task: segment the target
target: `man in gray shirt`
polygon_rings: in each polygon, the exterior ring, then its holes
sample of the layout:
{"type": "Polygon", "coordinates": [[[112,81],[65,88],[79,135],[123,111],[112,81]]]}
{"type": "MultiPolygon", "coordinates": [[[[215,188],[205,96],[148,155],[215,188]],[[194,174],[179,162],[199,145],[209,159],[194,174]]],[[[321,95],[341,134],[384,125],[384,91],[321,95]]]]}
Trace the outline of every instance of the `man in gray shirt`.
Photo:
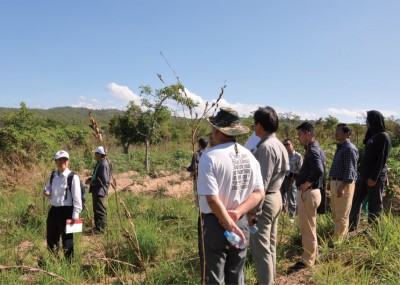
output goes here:
{"type": "Polygon", "coordinates": [[[278,127],[279,120],[274,108],[268,107],[258,109],[254,114],[254,127],[256,135],[262,139],[257,145],[257,149],[255,152],[255,158],[259,161],[264,184],[265,196],[264,201],[247,217],[251,226],[254,216],[254,212],[262,212],[258,217],[258,232],[250,235],[250,245],[258,276],[258,280],[260,284],[273,284],[276,273],[276,249],[278,220],[282,207],[282,200],[280,192],[281,185],[284,179],[286,171],[290,170],[288,153],[282,143],[277,138],[275,134],[278,127]]]}
{"type": "Polygon", "coordinates": [[[295,151],[293,143],[290,139],[284,139],[283,145],[285,146],[289,156],[290,166],[290,171],[286,171],[285,179],[280,190],[281,190],[283,207],[283,211],[287,210],[286,209],[286,205],[288,204],[288,208],[290,219],[292,223],[294,222],[293,218],[296,212],[296,202],[297,188],[295,184],[295,180],[298,173],[302,164],[302,158],[301,154],[295,151]]]}

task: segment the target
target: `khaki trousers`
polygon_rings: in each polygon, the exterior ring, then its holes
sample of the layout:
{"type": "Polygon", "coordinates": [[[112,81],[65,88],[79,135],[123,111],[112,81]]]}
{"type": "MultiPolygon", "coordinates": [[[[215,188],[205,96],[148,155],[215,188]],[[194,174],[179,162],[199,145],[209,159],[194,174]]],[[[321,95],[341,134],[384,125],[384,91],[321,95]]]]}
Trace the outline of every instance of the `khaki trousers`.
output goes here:
{"type": "Polygon", "coordinates": [[[349,216],[352,205],[353,198],[355,187],[355,183],[346,184],[343,197],[337,198],[337,192],[342,184],[342,181],[334,180],[336,181],[330,181],[331,197],[331,205],[332,215],[334,223],[333,243],[341,243],[347,235],[348,231],[349,223],[349,216]]]}
{"type": "Polygon", "coordinates": [[[316,210],[321,202],[321,196],[320,189],[308,189],[307,191],[303,192],[299,190],[297,197],[298,210],[299,220],[299,226],[302,238],[303,253],[301,257],[301,261],[306,264],[311,266],[314,265],[318,254],[318,246],[316,228],[316,210]]]}
{"type": "Polygon", "coordinates": [[[259,229],[257,233],[250,235],[250,246],[258,277],[259,284],[273,284],[276,274],[276,253],[277,235],[278,219],[282,209],[282,200],[280,191],[276,191],[278,192],[266,194],[263,205],[261,214],[258,218],[257,228],[259,229]]]}

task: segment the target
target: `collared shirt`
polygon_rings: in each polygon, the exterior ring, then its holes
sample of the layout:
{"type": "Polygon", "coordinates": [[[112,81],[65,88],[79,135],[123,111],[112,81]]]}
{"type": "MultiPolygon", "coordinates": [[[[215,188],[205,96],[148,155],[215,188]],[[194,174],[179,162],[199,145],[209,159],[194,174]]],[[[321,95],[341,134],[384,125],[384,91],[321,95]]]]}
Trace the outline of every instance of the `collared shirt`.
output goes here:
{"type": "Polygon", "coordinates": [[[50,193],[50,204],[55,207],[66,206],[73,206],[73,213],[72,218],[78,218],[79,214],[82,210],[82,204],[80,184],[79,177],[76,175],[73,177],[70,191],[65,195],[68,190],[67,178],[71,172],[68,168],[62,173],[56,170],[53,178],[51,186],[50,183],[50,178],[46,186],[46,190],[50,193]],[[64,198],[67,197],[67,199],[64,198]]]}
{"type": "Polygon", "coordinates": [[[257,145],[257,149],[255,153],[256,158],[260,164],[262,177],[263,177],[264,187],[266,193],[274,193],[280,191],[280,188],[285,176],[285,173],[290,170],[290,166],[288,152],[280,141],[276,137],[275,132],[261,139],[257,145]]]}
{"type": "Polygon", "coordinates": [[[295,174],[297,174],[299,171],[301,167],[303,160],[301,154],[293,150],[293,151],[289,156],[290,170],[286,172],[286,176],[290,176],[290,173],[295,174]]]}
{"type": "Polygon", "coordinates": [[[322,186],[323,182],[325,168],[326,162],[325,154],[320,147],[318,141],[310,142],[306,148],[306,153],[304,157],[302,165],[296,179],[296,186],[298,187],[302,184],[308,181],[312,183],[312,189],[318,189],[322,186]]]}
{"type": "Polygon", "coordinates": [[[331,167],[329,173],[329,178],[335,178],[341,180],[346,183],[351,183],[356,180],[357,176],[357,163],[359,155],[358,150],[349,140],[347,140],[341,144],[338,144],[337,149],[334,155],[331,167]]]}

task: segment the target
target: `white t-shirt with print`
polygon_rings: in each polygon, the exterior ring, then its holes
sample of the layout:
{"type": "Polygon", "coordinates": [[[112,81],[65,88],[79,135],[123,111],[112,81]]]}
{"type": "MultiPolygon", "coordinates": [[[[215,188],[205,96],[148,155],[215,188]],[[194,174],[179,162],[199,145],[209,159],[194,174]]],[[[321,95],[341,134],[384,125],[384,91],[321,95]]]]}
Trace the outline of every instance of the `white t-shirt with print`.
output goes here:
{"type": "Polygon", "coordinates": [[[244,202],[255,189],[264,189],[259,163],[250,151],[239,144],[237,146],[239,152],[236,156],[235,147],[235,143],[229,142],[230,143],[221,144],[214,147],[205,152],[201,157],[198,168],[198,181],[197,190],[200,197],[200,205],[202,213],[212,213],[206,199],[205,195],[218,195],[223,204],[227,210],[235,209],[239,205],[244,202]]]}

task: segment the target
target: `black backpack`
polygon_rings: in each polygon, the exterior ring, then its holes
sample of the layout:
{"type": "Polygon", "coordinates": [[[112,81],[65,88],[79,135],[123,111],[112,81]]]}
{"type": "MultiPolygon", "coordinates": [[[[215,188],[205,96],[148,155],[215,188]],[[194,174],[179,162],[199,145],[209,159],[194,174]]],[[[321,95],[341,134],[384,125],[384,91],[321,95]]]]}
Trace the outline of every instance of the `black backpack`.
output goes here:
{"type": "MultiPolygon", "coordinates": [[[[67,198],[68,192],[70,192],[72,197],[71,189],[72,185],[72,182],[74,175],[78,175],[74,172],[70,172],[70,173],[67,178],[67,188],[65,192],[65,201],[67,198]]],[[[86,200],[86,193],[84,185],[81,180],[79,180],[80,182],[81,194],[82,204],[84,204],[86,200]]],[[[50,187],[52,184],[52,182],[55,174],[57,170],[53,170],[50,177],[50,187]]],[[[84,210],[84,207],[83,208],[84,210]]]]}

